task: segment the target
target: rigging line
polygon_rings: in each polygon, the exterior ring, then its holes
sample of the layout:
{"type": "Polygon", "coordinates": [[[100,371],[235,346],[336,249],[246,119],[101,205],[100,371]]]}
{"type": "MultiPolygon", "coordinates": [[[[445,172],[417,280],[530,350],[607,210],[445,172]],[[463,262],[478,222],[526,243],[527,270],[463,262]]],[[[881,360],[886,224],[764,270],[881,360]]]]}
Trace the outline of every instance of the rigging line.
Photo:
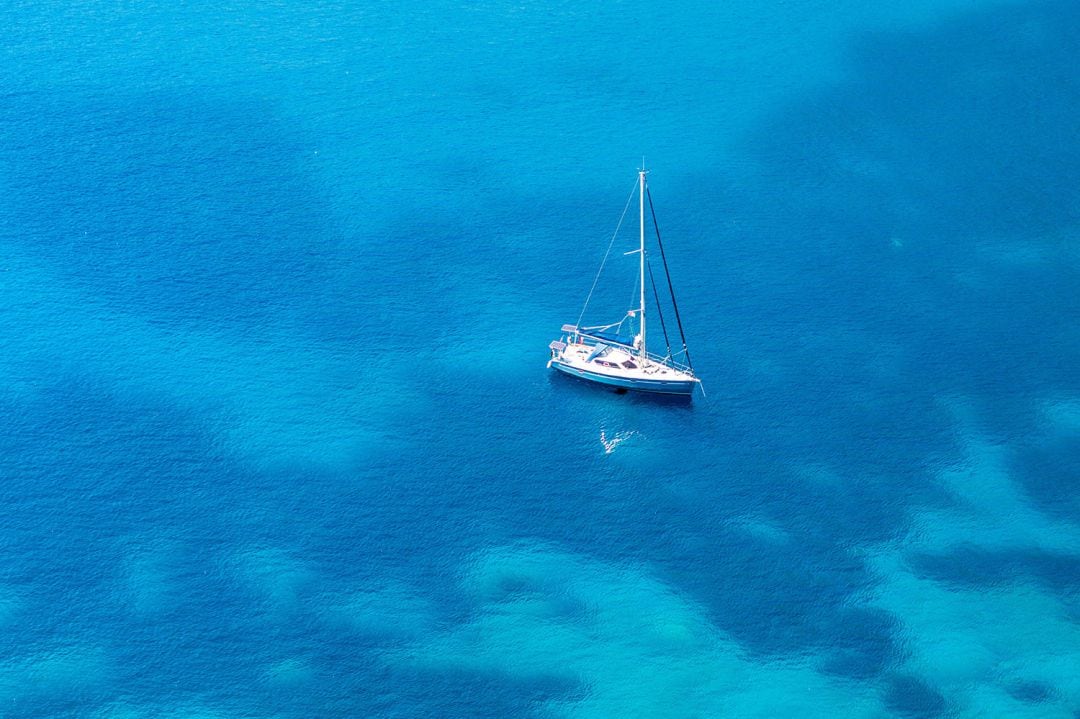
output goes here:
{"type": "Polygon", "coordinates": [[[580,326],[581,322],[598,282],[616,238],[618,234],[637,187],[637,182],[636,180],[632,189],[613,235],[591,287],[575,326],[580,326]]]}
{"type": "Polygon", "coordinates": [[[677,303],[671,280],[657,220],[651,196],[651,193],[646,182],[646,192],[652,217],[665,272],[682,343],[688,366],[693,370],[692,364],[686,343],[685,336],[677,303]]]}
{"type": "Polygon", "coordinates": [[[661,305],[659,300],[654,277],[651,267],[651,263],[646,258],[646,264],[648,268],[649,277],[653,293],[658,315],[665,340],[667,352],[667,356],[670,357],[671,353],[670,341],[666,329],[666,325],[663,314],[661,305]]]}

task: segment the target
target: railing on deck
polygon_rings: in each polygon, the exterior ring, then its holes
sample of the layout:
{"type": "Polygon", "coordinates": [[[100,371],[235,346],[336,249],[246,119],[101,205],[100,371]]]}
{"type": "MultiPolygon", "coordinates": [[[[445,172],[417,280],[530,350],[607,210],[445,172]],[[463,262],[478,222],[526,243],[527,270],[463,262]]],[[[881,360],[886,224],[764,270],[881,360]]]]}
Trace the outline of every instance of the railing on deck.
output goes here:
{"type": "MultiPolygon", "coordinates": [[[[689,365],[677,361],[672,357],[648,352],[646,355],[649,360],[658,364],[661,364],[679,371],[693,374],[693,370],[689,365]]],[[[560,331],[570,334],[589,339],[597,343],[612,344],[603,338],[596,337],[590,334],[586,331],[574,325],[568,324],[564,324],[560,331]]],[[[620,345],[612,345],[615,346],[626,346],[620,345]]]]}

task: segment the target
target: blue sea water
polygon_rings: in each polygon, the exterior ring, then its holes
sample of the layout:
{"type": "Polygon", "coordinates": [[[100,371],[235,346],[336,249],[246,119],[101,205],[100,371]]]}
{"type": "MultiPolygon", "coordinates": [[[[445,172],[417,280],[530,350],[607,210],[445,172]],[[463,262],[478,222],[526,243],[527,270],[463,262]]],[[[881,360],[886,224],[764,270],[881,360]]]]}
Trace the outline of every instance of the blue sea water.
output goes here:
{"type": "Polygon", "coordinates": [[[4,5],[0,100],[0,717],[112,717],[1074,717],[1080,714],[1080,147],[1080,7],[1075,2],[982,0],[680,3],[613,2],[189,3],[77,1],[4,5]],[[694,360],[708,395],[688,405],[600,391],[546,371],[547,344],[578,312],[644,154],[694,360]]]}

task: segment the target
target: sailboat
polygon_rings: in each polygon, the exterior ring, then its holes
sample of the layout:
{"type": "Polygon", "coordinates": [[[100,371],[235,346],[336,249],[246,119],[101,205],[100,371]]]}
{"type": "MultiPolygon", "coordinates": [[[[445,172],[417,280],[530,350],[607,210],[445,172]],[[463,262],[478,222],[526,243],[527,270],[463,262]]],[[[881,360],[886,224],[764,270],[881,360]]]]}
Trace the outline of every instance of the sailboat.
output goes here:
{"type": "Polygon", "coordinates": [[[583,327],[581,322],[611,250],[610,245],[576,324],[563,324],[561,338],[550,343],[551,356],[547,366],[574,377],[615,388],[616,392],[635,391],[690,397],[702,382],[695,374],[689,355],[659,231],[646,179],[647,172],[643,167],[639,172],[635,190],[638,196],[639,222],[639,247],[626,255],[638,254],[638,302],[625,313],[619,321],[606,325],[583,327]],[[682,344],[682,349],[673,354],[646,247],[645,218],[645,202],[648,197],[657,243],[682,344]],[[659,320],[667,348],[666,355],[649,352],[647,344],[646,275],[652,283],[655,311],[659,320]]]}

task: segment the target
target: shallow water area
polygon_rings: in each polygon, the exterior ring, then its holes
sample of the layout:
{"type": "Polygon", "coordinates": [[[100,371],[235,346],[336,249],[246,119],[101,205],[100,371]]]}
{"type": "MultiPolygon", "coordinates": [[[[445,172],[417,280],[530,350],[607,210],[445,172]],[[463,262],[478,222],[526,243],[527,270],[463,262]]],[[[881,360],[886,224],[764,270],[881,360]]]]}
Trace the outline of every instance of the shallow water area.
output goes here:
{"type": "MultiPolygon", "coordinates": [[[[359,8],[338,2],[197,8],[161,2],[121,5],[85,0],[59,8],[21,4],[0,11],[9,38],[0,76],[0,344],[0,501],[0,715],[16,717],[777,717],[1075,717],[1080,710],[1080,500],[1074,470],[1080,451],[1080,338],[1071,309],[1080,293],[1080,153],[1075,146],[1080,8],[1062,1],[692,3],[676,7],[444,2],[359,8]],[[548,343],[576,318],[644,155],[693,360],[706,392],[689,404],[600,390],[545,369],[548,343]]],[[[630,288],[621,285],[593,301],[623,313],[630,288]]]]}

